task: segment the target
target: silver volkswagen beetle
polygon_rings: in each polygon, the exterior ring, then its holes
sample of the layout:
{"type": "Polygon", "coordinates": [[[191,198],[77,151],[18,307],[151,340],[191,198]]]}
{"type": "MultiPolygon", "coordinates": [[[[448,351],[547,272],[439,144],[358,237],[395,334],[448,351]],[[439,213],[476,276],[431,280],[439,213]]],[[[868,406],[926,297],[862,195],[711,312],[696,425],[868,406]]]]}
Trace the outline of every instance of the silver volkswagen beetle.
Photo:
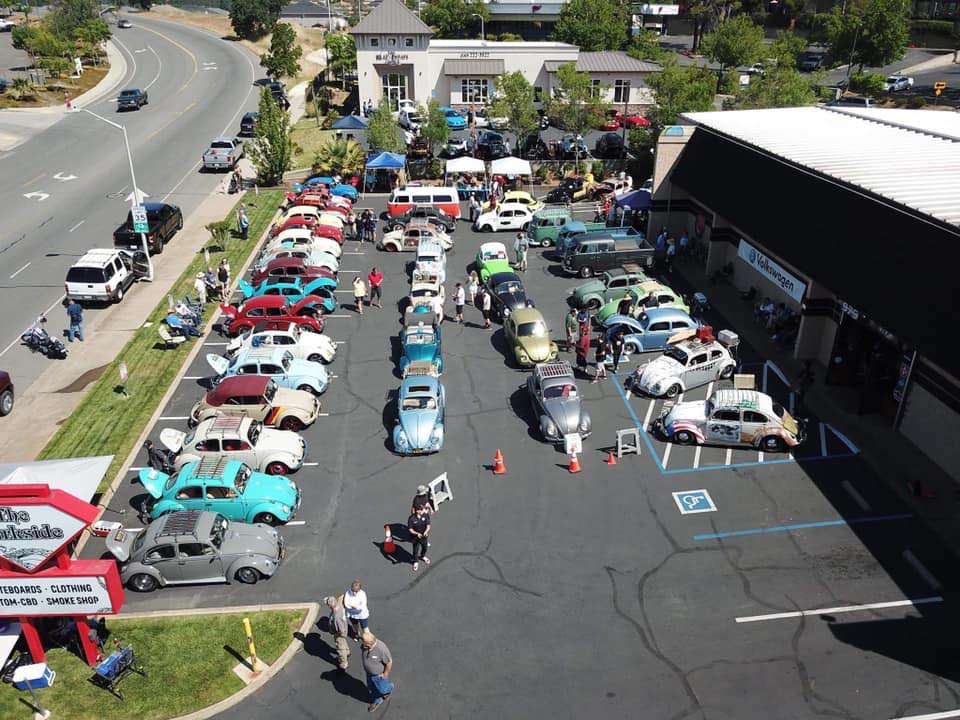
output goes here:
{"type": "Polygon", "coordinates": [[[563,442],[566,435],[578,434],[582,438],[586,438],[591,433],[591,421],[589,415],[583,409],[572,366],[564,360],[536,364],[527,381],[527,387],[534,410],[537,414],[540,432],[548,442],[563,442]]]}

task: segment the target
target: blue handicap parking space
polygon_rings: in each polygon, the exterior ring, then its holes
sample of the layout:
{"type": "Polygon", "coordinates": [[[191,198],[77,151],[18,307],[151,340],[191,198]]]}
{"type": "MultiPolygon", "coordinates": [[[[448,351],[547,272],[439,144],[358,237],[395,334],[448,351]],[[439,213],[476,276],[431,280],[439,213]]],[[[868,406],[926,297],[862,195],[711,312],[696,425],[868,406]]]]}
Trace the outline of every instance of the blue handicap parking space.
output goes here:
{"type": "Polygon", "coordinates": [[[682,515],[683,514],[693,514],[718,511],[716,506],[706,489],[700,489],[696,490],[692,490],[673,492],[672,495],[682,515]]]}

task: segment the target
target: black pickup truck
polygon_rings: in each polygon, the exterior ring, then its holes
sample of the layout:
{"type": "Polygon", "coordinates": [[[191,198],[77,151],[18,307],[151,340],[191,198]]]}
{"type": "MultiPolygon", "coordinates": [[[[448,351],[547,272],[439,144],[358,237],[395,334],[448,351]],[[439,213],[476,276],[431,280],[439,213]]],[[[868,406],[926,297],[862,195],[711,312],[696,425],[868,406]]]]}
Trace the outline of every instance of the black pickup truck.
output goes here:
{"type": "Polygon", "coordinates": [[[568,273],[586,278],[603,271],[622,266],[627,263],[634,263],[642,268],[651,266],[654,259],[655,248],[647,242],[643,236],[616,236],[599,234],[592,236],[588,235],[582,238],[572,247],[567,250],[562,262],[562,269],[568,273]]]}
{"type": "MultiPolygon", "coordinates": [[[[177,206],[163,203],[144,203],[148,222],[147,242],[150,254],[155,255],[162,253],[164,246],[183,225],[183,218],[181,209],[177,206]]],[[[115,247],[131,250],[142,250],[142,241],[139,233],[134,232],[132,214],[129,212],[125,222],[114,231],[114,243],[115,247]]]]}
{"type": "Polygon", "coordinates": [[[117,99],[117,111],[132,110],[138,110],[144,105],[148,104],[148,92],[138,89],[124,89],[119,95],[117,99]]]}

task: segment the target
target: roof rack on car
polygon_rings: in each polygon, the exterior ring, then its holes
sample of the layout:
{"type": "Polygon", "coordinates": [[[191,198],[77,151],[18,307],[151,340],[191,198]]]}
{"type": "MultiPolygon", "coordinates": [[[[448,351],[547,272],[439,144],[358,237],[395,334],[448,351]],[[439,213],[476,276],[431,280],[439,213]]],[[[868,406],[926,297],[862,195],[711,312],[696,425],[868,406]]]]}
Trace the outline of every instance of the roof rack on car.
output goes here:
{"type": "Polygon", "coordinates": [[[243,420],[241,417],[229,416],[217,416],[210,428],[213,431],[234,431],[238,430],[243,420]]]}
{"type": "Polygon", "coordinates": [[[536,366],[536,371],[544,378],[550,378],[565,377],[573,375],[573,369],[569,362],[565,361],[550,361],[552,362],[541,363],[536,366]]]}
{"type": "Polygon", "coordinates": [[[165,521],[157,536],[166,536],[179,535],[193,533],[202,511],[198,510],[186,510],[170,513],[164,516],[165,521]]]}
{"type": "Polygon", "coordinates": [[[202,458],[195,472],[195,477],[220,477],[229,459],[223,456],[217,455],[215,456],[206,456],[202,458]]]}

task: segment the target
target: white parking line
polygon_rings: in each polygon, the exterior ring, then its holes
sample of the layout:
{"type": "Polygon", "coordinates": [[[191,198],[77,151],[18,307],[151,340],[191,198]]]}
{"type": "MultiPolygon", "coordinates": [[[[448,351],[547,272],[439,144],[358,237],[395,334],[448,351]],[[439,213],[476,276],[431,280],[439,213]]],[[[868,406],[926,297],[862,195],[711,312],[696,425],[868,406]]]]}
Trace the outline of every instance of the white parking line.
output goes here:
{"type": "Polygon", "coordinates": [[[824,424],[825,423],[821,422],[819,423],[820,443],[821,455],[826,457],[827,453],[826,429],[824,424]]]}
{"type": "Polygon", "coordinates": [[[732,448],[728,448],[726,451],[725,460],[725,465],[730,465],[732,460],[732,448]]]}
{"type": "Polygon", "coordinates": [[[693,468],[695,469],[699,467],[702,446],[698,444],[695,450],[695,454],[693,464],[693,468]]]}
{"type": "Polygon", "coordinates": [[[183,380],[196,380],[205,379],[205,376],[184,376],[180,379],[183,380]]]}
{"type": "Polygon", "coordinates": [[[329,315],[325,315],[324,317],[327,318],[347,318],[354,317],[354,315],[346,314],[333,314],[329,315]]]}
{"type": "Polygon", "coordinates": [[[306,522],[302,520],[298,521],[291,521],[286,523],[287,526],[301,526],[306,524],[306,522]]]}
{"type": "Polygon", "coordinates": [[[848,480],[841,481],[841,487],[847,492],[862,511],[866,513],[872,512],[872,507],[865,499],[852,485],[848,480]]]}
{"type": "Polygon", "coordinates": [[[348,289],[346,290],[334,290],[334,293],[341,294],[352,294],[353,290],[352,289],[348,289]]]}
{"type": "Polygon", "coordinates": [[[942,588],[940,581],[934,576],[932,572],[927,569],[911,550],[906,550],[902,554],[907,563],[911,566],[930,588],[935,591],[940,591],[942,588]]]}
{"type": "Polygon", "coordinates": [[[343,254],[341,255],[365,255],[365,252],[353,251],[345,251],[341,253],[343,254]]]}
{"type": "Polygon", "coordinates": [[[304,462],[303,465],[305,467],[311,467],[318,466],[319,462],[304,462]]]}
{"type": "Polygon", "coordinates": [[[330,413],[322,412],[317,414],[320,417],[327,417],[331,414],[330,413]]]}
{"type": "Polygon", "coordinates": [[[14,278],[26,269],[32,264],[32,260],[28,262],[15,272],[11,275],[10,274],[9,279],[13,279],[14,278]]]}
{"type": "Polygon", "coordinates": [[[655,404],[655,400],[650,400],[643,424],[643,428],[644,430],[649,427],[650,422],[655,404]]]}
{"type": "Polygon", "coordinates": [[[188,420],[190,416],[162,416],[157,419],[166,421],[183,420],[188,420]]]}
{"type": "Polygon", "coordinates": [[[735,618],[736,623],[745,623],[810,616],[829,615],[877,609],[881,609],[944,602],[940,595],[895,601],[834,607],[809,610],[740,617],[735,618]]]}
{"type": "Polygon", "coordinates": [[[954,710],[911,716],[900,716],[897,718],[892,718],[889,720],[943,720],[960,717],[960,709],[954,710]]]}
{"type": "Polygon", "coordinates": [[[332,374],[328,375],[328,378],[332,379],[336,379],[340,377],[339,376],[335,374],[332,374]]]}
{"type": "Polygon", "coordinates": [[[131,467],[127,469],[130,472],[138,472],[141,470],[146,469],[148,468],[142,467],[131,467]]]}
{"type": "Polygon", "coordinates": [[[762,463],[763,461],[764,463],[764,452],[762,451],[758,451],[758,462],[762,463]]]}
{"type": "Polygon", "coordinates": [[[334,341],[334,344],[338,346],[347,344],[347,342],[345,341],[334,341]]]}
{"type": "Polygon", "coordinates": [[[667,468],[669,459],[673,444],[668,442],[665,448],[662,459],[662,465],[665,470],[667,468]]]}
{"type": "Polygon", "coordinates": [[[73,232],[83,224],[85,223],[85,219],[80,221],[75,225],[68,230],[69,234],[73,232]]]}
{"type": "Polygon", "coordinates": [[[230,344],[226,342],[206,342],[202,345],[206,346],[215,347],[227,346],[230,344]]]}

